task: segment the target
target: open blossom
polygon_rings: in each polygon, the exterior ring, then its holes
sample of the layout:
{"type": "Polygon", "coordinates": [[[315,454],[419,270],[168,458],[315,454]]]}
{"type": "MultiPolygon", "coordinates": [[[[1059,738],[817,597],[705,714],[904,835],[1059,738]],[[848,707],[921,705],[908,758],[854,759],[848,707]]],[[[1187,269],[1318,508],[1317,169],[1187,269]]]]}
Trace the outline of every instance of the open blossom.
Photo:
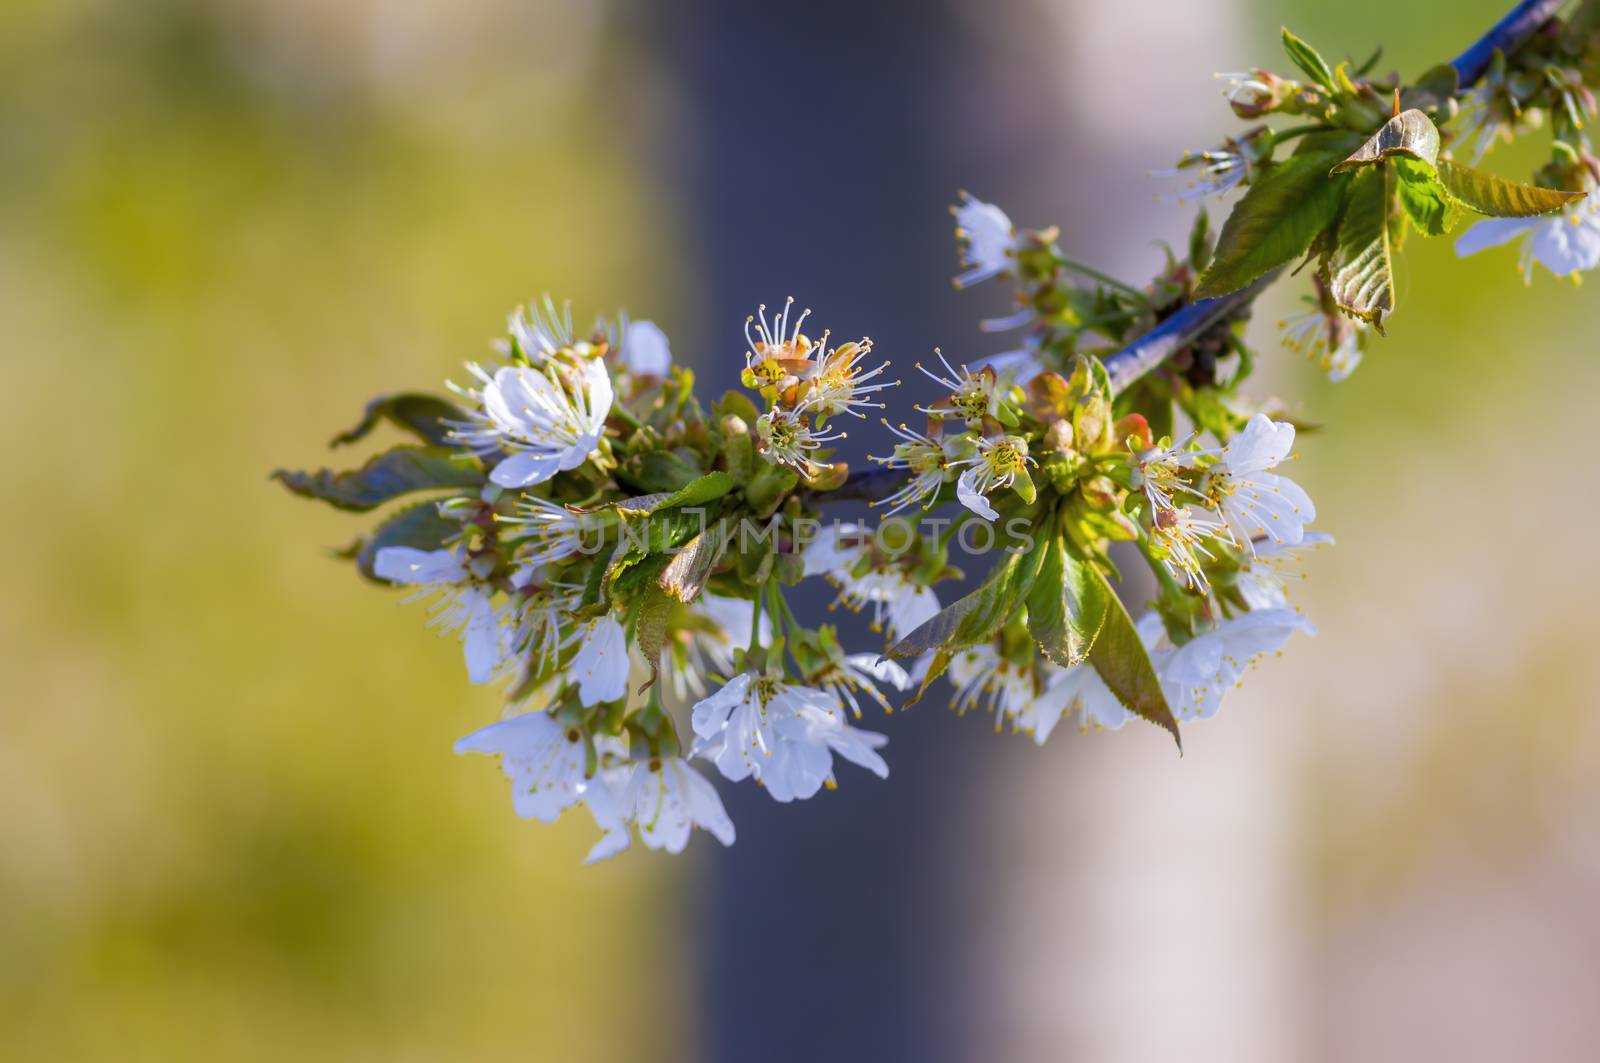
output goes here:
{"type": "Polygon", "coordinates": [[[1279,322],[1280,340],[1286,346],[1313,359],[1325,371],[1330,382],[1340,382],[1348,378],[1362,361],[1365,324],[1351,319],[1338,312],[1328,313],[1320,309],[1313,309],[1289,317],[1279,322]]]}
{"type": "Polygon", "coordinates": [[[1215,556],[1205,545],[1207,541],[1225,537],[1229,534],[1225,524],[1197,514],[1191,507],[1157,510],[1150,534],[1151,541],[1164,552],[1161,562],[1168,574],[1177,582],[1202,590],[1210,589],[1202,559],[1215,561],[1215,556]]]}
{"type": "Polygon", "coordinates": [[[596,781],[587,774],[587,748],[578,729],[565,727],[545,711],[526,713],[488,725],[460,739],[454,747],[458,754],[474,752],[500,756],[500,766],[512,785],[513,807],[519,816],[551,824],[562,812],[583,798],[596,781]]]}
{"type": "Polygon", "coordinates": [[[1179,192],[1164,194],[1160,198],[1165,203],[1193,203],[1210,196],[1221,196],[1239,186],[1249,174],[1251,160],[1237,142],[1230,139],[1220,147],[1199,153],[1186,152],[1183,158],[1172,168],[1152,171],[1151,176],[1160,179],[1182,179],[1188,182],[1179,192]]]}
{"type": "Polygon", "coordinates": [[[960,203],[951,208],[957,223],[956,234],[960,243],[961,264],[967,268],[954,279],[957,287],[968,287],[1004,273],[1011,268],[1019,242],[1015,227],[1003,210],[993,204],[979,200],[962,191],[960,203]]]}
{"type": "Polygon", "coordinates": [[[1275,543],[1294,544],[1300,542],[1305,525],[1315,520],[1315,508],[1306,492],[1290,479],[1268,472],[1288,457],[1296,433],[1292,425],[1274,421],[1263,414],[1257,414],[1222,448],[1204,453],[1219,459],[1208,470],[1207,499],[1220,513],[1238,546],[1253,551],[1255,538],[1264,535],[1275,543]]]}
{"type": "Polygon", "coordinates": [[[886,737],[857,729],[846,723],[838,697],[833,694],[773,677],[745,672],[693,707],[692,721],[697,740],[694,754],[712,760],[724,777],[736,782],[750,777],[759,781],[773,798],[781,802],[810,798],[833,780],[832,761],[834,753],[886,779],[888,767],[876,750],[888,741],[886,737]]]}
{"type": "Polygon", "coordinates": [[[574,335],[571,320],[570,304],[564,304],[559,312],[550,296],[546,293],[542,303],[530,303],[526,306],[519,306],[508,315],[507,329],[510,339],[496,344],[496,350],[508,357],[519,357],[533,366],[542,366],[560,351],[574,346],[574,335]]]}
{"type": "Polygon", "coordinates": [[[461,632],[470,682],[482,684],[489,681],[500,664],[504,651],[500,617],[491,600],[492,590],[481,578],[487,573],[475,571],[472,562],[456,551],[447,549],[424,551],[408,547],[386,547],[378,551],[373,568],[379,577],[390,582],[420,587],[422,596],[434,594],[432,625],[442,633],[461,632]]]}
{"type": "Polygon", "coordinates": [[[806,389],[802,405],[805,411],[823,419],[845,413],[864,419],[863,408],[883,408],[884,404],[865,397],[897,385],[898,381],[868,383],[883,373],[890,363],[886,360],[874,368],[864,368],[860,361],[872,352],[872,340],[864,338],[825,351],[803,378],[806,389]]]}
{"type": "Polygon", "coordinates": [[[803,557],[804,575],[824,575],[839,591],[837,602],[857,613],[871,606],[873,630],[885,630],[891,639],[903,637],[937,614],[940,608],[938,597],[930,587],[916,585],[893,561],[875,555],[871,530],[852,523],[836,523],[806,547],[803,557]]]}
{"type": "Polygon", "coordinates": [[[1189,464],[1186,440],[1169,447],[1153,447],[1133,453],[1132,486],[1144,493],[1154,513],[1174,509],[1176,504],[1174,497],[1183,494],[1197,494],[1182,477],[1189,464]]]}
{"type": "Polygon", "coordinates": [[[1080,732],[1095,729],[1117,730],[1133,716],[1110,690],[1090,664],[1082,663],[1068,669],[1051,666],[1044,691],[1029,699],[1015,720],[1017,729],[1032,736],[1036,744],[1042,746],[1063,717],[1078,716],[1080,732]]]}
{"type": "Polygon", "coordinates": [[[629,656],[625,631],[615,617],[608,614],[580,625],[575,637],[580,640],[580,646],[570,665],[569,674],[577,680],[580,699],[585,707],[616,701],[626,696],[629,668],[629,656]]]}
{"type": "Polygon", "coordinates": [[[1464,257],[1520,238],[1522,242],[1519,264],[1525,283],[1531,283],[1533,267],[1536,262],[1558,276],[1570,276],[1600,266],[1600,197],[1592,193],[1557,213],[1523,218],[1492,218],[1477,222],[1455,242],[1456,255],[1464,257]]]}
{"type": "Polygon", "coordinates": [[[481,392],[482,412],[474,414],[471,422],[456,427],[455,437],[482,454],[504,448],[512,453],[492,468],[489,479],[501,487],[516,488],[545,482],[560,472],[577,468],[598,448],[613,401],[611,381],[602,361],[585,357],[577,368],[552,361],[540,369],[504,366],[489,377],[471,366],[484,382],[481,392]]]}
{"type": "Polygon", "coordinates": [[[539,498],[524,495],[518,502],[514,514],[496,517],[504,528],[502,535],[507,542],[522,542],[517,558],[518,565],[526,570],[551,564],[579,553],[583,545],[583,533],[589,527],[587,515],[580,511],[539,498]]]}
{"type": "Polygon", "coordinates": [[[920,411],[936,417],[955,417],[963,419],[969,428],[981,428],[985,420],[993,419],[998,412],[1001,398],[996,370],[987,366],[975,371],[964,365],[957,371],[937,347],[935,351],[947,376],[942,376],[929,370],[919,362],[914,366],[932,380],[950,390],[949,396],[928,407],[914,407],[920,411]]]}
{"type": "Polygon", "coordinates": [[[869,457],[873,461],[891,469],[903,469],[909,474],[905,482],[895,491],[882,500],[874,500],[872,505],[887,505],[886,516],[913,505],[920,505],[925,509],[931,506],[946,479],[949,463],[943,444],[902,424],[896,428],[884,419],[882,423],[900,439],[889,457],[869,457]]]}
{"type": "Polygon", "coordinates": [[[966,508],[990,521],[998,520],[999,515],[985,496],[995,489],[1013,487],[1019,476],[1027,478],[1026,465],[1034,462],[1028,455],[1026,440],[1015,435],[978,438],[976,456],[956,463],[969,465],[957,478],[957,498],[966,508]]]}
{"type": "Polygon", "coordinates": [[[846,437],[844,432],[820,432],[813,429],[806,415],[775,406],[756,421],[757,450],[768,462],[789,467],[807,475],[815,465],[811,455],[826,444],[846,437]]]}
{"type": "Polygon", "coordinates": [[[1235,585],[1251,611],[1287,606],[1286,582],[1292,569],[1309,550],[1333,543],[1333,538],[1326,534],[1307,531],[1297,545],[1278,544],[1266,539],[1257,544],[1253,555],[1245,557],[1235,578],[1235,585]]]}
{"type": "Polygon", "coordinates": [[[802,330],[811,310],[805,309],[790,322],[794,298],[788,297],[781,313],[775,313],[769,321],[766,304],[759,305],[757,315],[747,317],[744,330],[747,343],[744,383],[759,390],[764,397],[774,400],[798,388],[801,374],[812,369],[811,357],[817,350],[826,348],[826,332],[820,344],[810,339],[802,330]]]}
{"type": "MultiPolygon", "coordinates": [[[[1266,654],[1279,651],[1295,631],[1315,635],[1315,626],[1294,610],[1280,607],[1254,611],[1219,622],[1215,628],[1193,638],[1177,649],[1158,639],[1151,653],[1171,710],[1180,720],[1209,718],[1216,713],[1226,692],[1238,684],[1244,673],[1266,654]]],[[[1141,634],[1152,634],[1148,618],[1141,622],[1141,634]]]]}
{"type": "Polygon", "coordinates": [[[1000,655],[992,644],[979,644],[962,650],[951,659],[945,674],[957,691],[951,704],[960,715],[976,707],[995,714],[997,728],[1004,719],[1017,717],[1025,711],[1034,695],[1034,685],[1030,674],[1000,655]]]}
{"type": "Polygon", "coordinates": [[[632,762],[601,772],[601,784],[592,788],[585,797],[597,821],[606,833],[587,855],[586,864],[611,857],[627,849],[631,841],[629,826],[635,827],[645,846],[675,854],[686,848],[692,827],[700,827],[726,846],[735,843],[735,829],[713,785],[680,757],[632,762]]]}

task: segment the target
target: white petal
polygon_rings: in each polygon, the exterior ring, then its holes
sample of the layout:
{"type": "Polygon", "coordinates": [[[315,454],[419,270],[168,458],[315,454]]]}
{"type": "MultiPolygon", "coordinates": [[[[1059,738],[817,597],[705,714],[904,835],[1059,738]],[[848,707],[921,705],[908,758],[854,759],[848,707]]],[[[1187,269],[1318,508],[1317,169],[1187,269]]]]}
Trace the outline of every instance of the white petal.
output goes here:
{"type": "Polygon", "coordinates": [[[603,363],[598,359],[592,359],[584,364],[582,371],[582,384],[587,402],[588,418],[583,427],[586,432],[597,435],[601,433],[613,403],[614,395],[609,375],[603,363]]]}
{"type": "Polygon", "coordinates": [[[1454,246],[1458,257],[1466,257],[1486,249],[1502,245],[1534,228],[1539,222],[1539,218],[1501,218],[1484,220],[1476,223],[1457,239],[1454,246]]]}
{"type": "Polygon", "coordinates": [[[562,453],[553,455],[531,451],[519,451],[495,465],[488,476],[492,482],[502,487],[515,488],[530,486],[547,481],[562,470],[562,453]]]}
{"type": "Polygon", "coordinates": [[[974,488],[977,475],[976,469],[968,469],[959,476],[957,483],[957,498],[966,508],[992,522],[998,519],[998,512],[990,505],[985,497],[974,488]]]}
{"type": "Polygon", "coordinates": [[[470,681],[475,684],[488,683],[503,659],[501,633],[494,608],[487,594],[475,589],[463,592],[461,604],[468,610],[463,638],[465,657],[470,681]]]}
{"type": "Polygon", "coordinates": [[[663,331],[650,320],[634,320],[629,323],[621,339],[620,358],[629,371],[636,374],[663,377],[669,372],[672,362],[669,342],[663,331]]]}
{"type": "Polygon", "coordinates": [[[696,704],[692,711],[692,726],[694,733],[704,739],[714,738],[727,727],[730,714],[734,708],[745,702],[752,679],[750,673],[741,673],[731,679],[719,689],[696,704]]]}
{"type": "Polygon", "coordinates": [[[394,583],[409,584],[457,583],[468,579],[468,574],[457,553],[448,549],[424,551],[408,547],[391,546],[379,549],[374,562],[374,570],[379,577],[394,583]]]}
{"type": "Polygon", "coordinates": [[[586,707],[618,700],[626,696],[629,666],[626,637],[623,627],[613,616],[607,614],[591,624],[585,634],[583,642],[571,665],[571,674],[577,678],[581,703],[586,707]]]}

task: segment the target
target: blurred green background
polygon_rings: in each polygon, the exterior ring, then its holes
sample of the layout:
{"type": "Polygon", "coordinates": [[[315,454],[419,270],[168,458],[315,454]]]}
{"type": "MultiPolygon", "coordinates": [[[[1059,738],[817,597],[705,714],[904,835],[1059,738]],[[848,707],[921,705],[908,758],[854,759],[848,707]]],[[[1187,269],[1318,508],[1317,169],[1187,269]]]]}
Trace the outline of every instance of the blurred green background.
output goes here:
{"type": "MultiPolygon", "coordinates": [[[[695,864],[640,856],[582,869],[588,823],[533,828],[510,817],[497,774],[449,753],[452,740],[496,714],[494,694],[464,684],[456,644],[427,637],[420,618],[318,554],[353,537],[359,522],[287,497],[266,472],[328,461],[322,445],[374,392],[435,382],[482,353],[508,308],[548,285],[589,313],[626,304],[677,334],[699,330],[696,247],[681,208],[639,151],[689,116],[626,5],[228,0],[14,0],[0,7],[0,290],[10,371],[0,401],[9,585],[0,605],[0,1057],[10,1059],[663,1060],[693,1055],[696,1031],[686,912],[695,864]]],[[[1409,1048],[1523,1046],[1528,1010],[1417,1034],[1416,1013],[1455,1016],[1478,984],[1516,983],[1553,1060],[1594,1039],[1599,924],[1587,908],[1600,874],[1592,823],[1598,771],[1593,442],[1595,298],[1543,275],[1524,290],[1509,251],[1458,264],[1445,243],[1412,242],[1401,265],[1402,309],[1350,384],[1332,388],[1286,358],[1275,383],[1330,430],[1304,443],[1300,470],[1340,547],[1317,555],[1304,603],[1323,629],[1262,681],[1272,709],[1243,708],[1195,746],[1193,760],[1270,725],[1283,786],[1267,796],[1290,826],[1268,857],[1294,881],[1297,1058],[1401,1058],[1409,1048]]],[[[1282,21],[1331,54],[1390,45],[1384,63],[1412,73],[1454,53],[1504,4],[1295,3],[1181,9],[1242,27],[1213,66],[1284,65],[1272,37],[1282,21]]],[[[1041,3],[985,6],[990,62],[1003,64],[1006,37],[1036,34],[1041,3]]],[[[1534,150],[1494,154],[1494,168],[1520,175],[1538,158],[1534,150]]],[[[1193,141],[1231,129],[1219,100],[1193,141]]],[[[1050,24],[1069,38],[1079,17],[1069,4],[1050,24]]],[[[1130,176],[1111,166],[1084,179],[1115,186],[1130,176]]],[[[1263,347],[1282,300],[1258,316],[1263,347]]],[[[1070,231],[1073,203],[1052,205],[1070,231]]]]}

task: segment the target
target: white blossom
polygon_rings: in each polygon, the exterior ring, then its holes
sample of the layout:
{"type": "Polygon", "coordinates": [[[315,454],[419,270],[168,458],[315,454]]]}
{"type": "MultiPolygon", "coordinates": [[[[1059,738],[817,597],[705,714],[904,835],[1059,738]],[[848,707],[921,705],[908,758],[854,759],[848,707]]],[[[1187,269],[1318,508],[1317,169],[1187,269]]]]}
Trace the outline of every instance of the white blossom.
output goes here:
{"type": "Polygon", "coordinates": [[[1211,196],[1221,197],[1239,186],[1249,174],[1250,160],[1235,142],[1229,141],[1219,148],[1197,153],[1187,152],[1176,166],[1151,172],[1151,177],[1163,180],[1183,179],[1188,182],[1181,191],[1160,195],[1161,202],[1185,204],[1195,203],[1211,196]]]}
{"type": "Polygon", "coordinates": [[[979,708],[996,714],[996,730],[1007,719],[1015,721],[1027,711],[1035,695],[1035,687],[1031,671],[1017,666],[999,654],[992,644],[981,644],[964,649],[955,655],[949,663],[946,674],[957,691],[951,703],[960,715],[974,708],[979,708]]]}
{"type": "Polygon", "coordinates": [[[864,368],[860,363],[872,350],[872,340],[864,338],[858,342],[847,343],[825,351],[814,366],[802,378],[808,386],[802,406],[806,412],[825,418],[845,413],[862,418],[866,416],[861,410],[867,408],[884,408],[884,403],[871,400],[867,396],[897,385],[898,381],[868,383],[883,373],[890,363],[886,360],[874,368],[864,368]]]}
{"type": "Polygon", "coordinates": [[[1209,718],[1216,713],[1226,692],[1239,684],[1244,672],[1267,654],[1279,651],[1294,631],[1315,635],[1315,626],[1293,609],[1279,607],[1248,612],[1240,616],[1220,621],[1215,628],[1191,639],[1182,646],[1158,645],[1151,653],[1171,710],[1179,720],[1209,718]]]}
{"type": "Polygon", "coordinates": [[[1338,383],[1348,378],[1362,361],[1365,324],[1338,313],[1329,314],[1319,309],[1313,309],[1289,317],[1279,322],[1280,340],[1284,345],[1310,357],[1325,371],[1330,382],[1338,383]]]}
{"type": "Polygon", "coordinates": [[[1276,543],[1293,545],[1301,540],[1304,527],[1315,519],[1315,508],[1307,494],[1293,481],[1269,471],[1288,457],[1296,435],[1293,425],[1272,420],[1264,414],[1257,414],[1221,449],[1201,453],[1218,458],[1209,468],[1207,499],[1220,513],[1238,546],[1253,551],[1253,540],[1263,535],[1276,543]]]}
{"type": "Polygon", "coordinates": [[[518,307],[508,315],[508,332],[511,338],[511,344],[500,343],[495,346],[505,356],[519,355],[531,365],[542,366],[559,352],[574,347],[574,334],[571,321],[570,304],[564,303],[559,313],[550,295],[545,294],[542,307],[538,302],[518,307]]]}
{"type": "Polygon", "coordinates": [[[1077,715],[1081,732],[1096,729],[1116,730],[1133,717],[1105,684],[1093,667],[1086,662],[1067,668],[1051,667],[1043,692],[1028,699],[1014,720],[1018,729],[1031,735],[1036,743],[1042,746],[1063,716],[1077,715]]]}
{"type": "Polygon", "coordinates": [[[629,825],[635,826],[645,846],[675,854],[685,849],[693,826],[702,828],[726,846],[735,843],[735,829],[713,785],[680,757],[633,762],[602,772],[602,785],[592,788],[585,798],[605,833],[587,855],[586,864],[611,857],[626,849],[631,841],[629,825]]]}
{"type": "Polygon", "coordinates": [[[1019,475],[1026,477],[1026,465],[1034,462],[1027,454],[1027,443],[1022,437],[1004,435],[980,438],[976,442],[976,455],[970,458],[959,459],[951,464],[968,466],[957,478],[957,499],[963,506],[991,522],[998,519],[999,514],[985,497],[995,489],[1011,487],[1019,475]]]}
{"type": "Polygon", "coordinates": [[[770,463],[790,467],[801,473],[809,473],[813,465],[812,454],[826,444],[845,437],[843,432],[821,432],[814,430],[805,414],[775,406],[757,420],[756,427],[758,452],[770,463]]]}
{"type": "Polygon", "coordinates": [[[525,495],[518,501],[513,515],[496,517],[504,527],[503,538],[509,542],[525,542],[518,552],[517,561],[522,570],[530,570],[562,560],[580,552],[583,545],[583,532],[589,528],[587,515],[580,511],[539,498],[525,495]]]}
{"type": "Polygon", "coordinates": [[[1216,560],[1215,555],[1205,546],[1208,541],[1228,536],[1227,525],[1198,514],[1193,508],[1183,507],[1156,511],[1150,534],[1151,541],[1163,551],[1161,563],[1169,575],[1178,582],[1202,590],[1210,589],[1202,560],[1216,560]]]}
{"type": "Polygon", "coordinates": [[[492,590],[480,577],[486,573],[475,572],[471,563],[455,550],[445,549],[425,551],[407,547],[387,547],[378,550],[373,569],[379,577],[390,582],[421,587],[421,596],[434,595],[430,625],[443,633],[460,632],[470,681],[479,684],[488,682],[501,663],[504,651],[500,615],[491,601],[492,590]]]}
{"type": "Polygon", "coordinates": [[[694,754],[710,759],[729,781],[756,778],[778,802],[809,798],[833,781],[832,760],[834,753],[885,778],[889,769],[876,750],[887,742],[887,737],[854,728],[846,722],[839,700],[834,694],[764,675],[744,673],[734,677],[721,689],[696,705],[691,715],[697,740],[694,754]]]}
{"type": "Polygon", "coordinates": [[[1591,194],[1557,213],[1526,218],[1492,218],[1477,222],[1455,242],[1456,254],[1463,257],[1521,238],[1522,242],[1519,264],[1525,283],[1531,283],[1533,267],[1536,262],[1558,276],[1570,276],[1600,266],[1600,197],[1591,194]]]}
{"type": "Polygon", "coordinates": [[[601,360],[584,357],[576,368],[553,360],[541,368],[506,366],[487,378],[478,367],[471,367],[484,383],[480,394],[483,410],[468,423],[456,426],[455,438],[483,454],[505,447],[512,453],[493,467],[489,480],[502,487],[517,488],[545,482],[560,472],[577,468],[599,447],[613,400],[611,380],[601,360]]]}
{"type": "Polygon", "coordinates": [[[882,424],[901,439],[889,457],[868,457],[885,468],[905,470],[909,474],[905,482],[893,493],[881,500],[874,500],[872,504],[888,506],[885,515],[891,515],[908,506],[921,505],[925,509],[931,506],[946,478],[949,463],[942,444],[925,435],[916,432],[903,423],[897,428],[882,420],[882,424]]]}
{"type": "Polygon", "coordinates": [[[956,233],[960,246],[961,264],[967,268],[954,279],[957,287],[967,287],[1007,272],[1011,267],[1020,242],[1014,225],[1002,209],[962,191],[961,202],[951,208],[956,220],[956,233]]]}
{"type": "Polygon", "coordinates": [[[564,727],[545,711],[526,713],[488,725],[458,740],[454,750],[459,754],[474,752],[499,756],[501,769],[511,782],[513,806],[519,816],[551,824],[565,810],[583,798],[595,781],[586,773],[587,749],[578,729],[564,727]]]}

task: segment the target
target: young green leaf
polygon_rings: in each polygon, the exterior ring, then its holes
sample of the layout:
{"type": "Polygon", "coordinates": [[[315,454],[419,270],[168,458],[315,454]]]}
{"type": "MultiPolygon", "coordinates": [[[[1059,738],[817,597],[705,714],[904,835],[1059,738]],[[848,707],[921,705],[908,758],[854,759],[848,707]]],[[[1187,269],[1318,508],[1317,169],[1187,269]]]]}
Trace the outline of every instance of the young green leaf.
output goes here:
{"type": "Polygon", "coordinates": [[[1128,710],[1168,731],[1182,749],[1178,725],[1168,704],[1156,671],[1128,613],[1099,570],[1091,568],[1092,575],[1100,584],[1106,604],[1104,623],[1089,653],[1089,661],[1111,691],[1128,710]]]}
{"type": "Polygon", "coordinates": [[[1440,144],[1439,133],[1432,120],[1420,110],[1411,109],[1393,117],[1354,152],[1332,169],[1334,173],[1367,167],[1390,157],[1400,155],[1409,156],[1431,166],[1436,165],[1440,144]]]}
{"type": "Polygon", "coordinates": [[[728,493],[735,485],[732,477],[727,472],[713,471],[697,478],[674,492],[661,492],[629,498],[617,503],[615,508],[628,516],[646,515],[671,507],[700,505],[720,498],[728,493]]]}
{"type": "Polygon", "coordinates": [[[280,469],[271,474],[295,494],[324,501],[338,508],[365,512],[401,495],[421,490],[473,487],[483,484],[486,475],[476,460],[445,448],[402,445],[375,456],[359,469],[341,472],[325,469],[313,473],[280,469]]]}
{"type": "Polygon", "coordinates": [[[449,422],[464,422],[467,418],[466,413],[454,404],[434,396],[420,393],[399,393],[374,399],[366,406],[362,420],[352,428],[337,435],[331,441],[330,446],[337,447],[355,442],[365,437],[382,421],[386,420],[429,444],[443,447],[449,440],[449,422]]]}
{"type": "Polygon", "coordinates": [[[1436,171],[1409,157],[1397,156],[1390,163],[1398,180],[1396,191],[1400,206],[1418,230],[1428,236],[1439,236],[1448,233],[1460,219],[1463,213],[1462,205],[1450,195],[1438,177],[1436,171]]]}
{"type": "Polygon", "coordinates": [[[1262,275],[1304,254],[1321,231],[1334,222],[1347,177],[1329,175],[1329,170],[1342,156],[1324,149],[1297,154],[1272,166],[1255,182],[1236,205],[1222,229],[1212,261],[1197,289],[1198,298],[1216,297],[1241,289],[1262,275]]]}
{"type": "Polygon", "coordinates": [[[1352,181],[1328,260],[1331,294],[1340,307],[1373,325],[1381,334],[1384,316],[1393,309],[1393,284],[1391,255],[1390,208],[1385,167],[1375,165],[1358,172],[1352,181]]]}
{"type": "Polygon", "coordinates": [[[1444,188],[1454,197],[1477,212],[1494,217],[1528,217],[1556,211],[1575,199],[1582,198],[1582,193],[1563,191],[1518,183],[1450,160],[1439,160],[1438,175],[1444,188]]]}
{"type": "Polygon", "coordinates": [[[1282,43],[1291,61],[1314,82],[1330,88],[1334,85],[1334,75],[1332,70],[1317,51],[1285,27],[1281,32],[1282,43]]]}
{"type": "Polygon", "coordinates": [[[1047,658],[1062,667],[1071,667],[1081,663],[1088,655],[1105,621],[1108,604],[1104,595],[1105,584],[1093,577],[1091,562],[1080,555],[1064,536],[1056,535],[1046,544],[1036,577],[1027,598],[1029,633],[1047,658]]]}

